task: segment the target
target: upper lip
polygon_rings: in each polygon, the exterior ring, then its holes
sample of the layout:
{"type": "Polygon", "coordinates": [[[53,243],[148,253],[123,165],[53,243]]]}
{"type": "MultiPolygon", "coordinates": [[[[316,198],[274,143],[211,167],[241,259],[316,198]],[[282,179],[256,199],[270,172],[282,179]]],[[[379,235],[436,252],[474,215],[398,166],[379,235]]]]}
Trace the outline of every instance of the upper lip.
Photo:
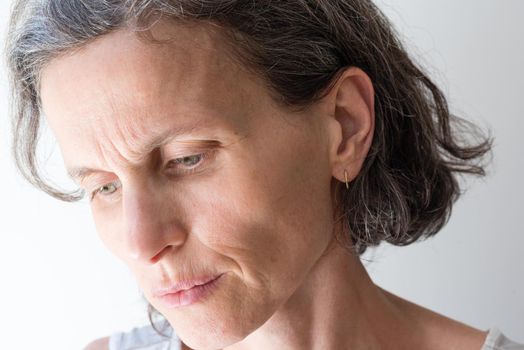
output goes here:
{"type": "Polygon", "coordinates": [[[173,294],[181,291],[190,289],[195,286],[205,284],[210,282],[216,279],[222,275],[220,274],[211,276],[209,275],[196,278],[193,278],[189,280],[181,280],[174,283],[171,283],[164,287],[157,288],[153,293],[154,296],[159,297],[169,294],[173,294]]]}

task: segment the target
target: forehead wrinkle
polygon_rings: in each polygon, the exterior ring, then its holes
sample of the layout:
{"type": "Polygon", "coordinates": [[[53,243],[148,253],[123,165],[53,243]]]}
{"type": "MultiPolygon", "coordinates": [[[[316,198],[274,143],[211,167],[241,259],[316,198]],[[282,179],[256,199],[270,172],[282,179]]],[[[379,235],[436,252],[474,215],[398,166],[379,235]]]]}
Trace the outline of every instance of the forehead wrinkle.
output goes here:
{"type": "Polygon", "coordinates": [[[116,138],[111,137],[107,134],[103,136],[104,142],[97,142],[99,148],[103,159],[106,164],[114,164],[118,167],[127,167],[130,161],[126,157],[119,149],[116,143],[116,138]]]}
{"type": "Polygon", "coordinates": [[[126,153],[125,157],[134,163],[139,163],[143,161],[147,155],[144,151],[145,148],[142,140],[146,140],[152,128],[145,125],[146,123],[139,122],[143,119],[135,115],[133,115],[126,119],[117,118],[117,125],[118,123],[117,131],[120,137],[116,140],[121,140],[124,145],[122,148],[126,153]]]}
{"type": "MultiPolygon", "coordinates": [[[[160,121],[158,125],[143,123],[126,123],[124,119],[117,118],[112,128],[104,128],[104,133],[101,138],[107,141],[106,150],[103,157],[107,160],[109,156],[113,154],[117,156],[119,166],[137,166],[144,163],[154,150],[170,142],[174,139],[185,134],[190,134],[199,129],[214,128],[219,126],[214,125],[204,118],[200,117],[193,117],[190,122],[186,121],[179,125],[164,125],[160,121]],[[116,135],[109,135],[109,130],[114,130],[116,135]]],[[[179,140],[180,144],[185,143],[197,142],[196,140],[191,140],[185,141],[179,140]]],[[[139,120],[153,120],[149,118],[141,118],[135,117],[139,120]]],[[[197,141],[200,145],[203,141],[197,141]]]]}
{"type": "MultiPolygon", "coordinates": [[[[231,114],[232,99],[242,106],[243,112],[237,111],[242,116],[247,108],[245,99],[249,94],[238,81],[237,66],[226,56],[222,56],[227,50],[207,36],[197,53],[192,51],[192,46],[185,50],[192,42],[193,35],[185,33],[185,39],[173,47],[169,44],[162,47],[162,51],[155,50],[147,45],[133,46],[132,53],[144,53],[148,55],[138,57],[141,63],[148,62],[150,68],[156,67],[155,74],[147,74],[143,80],[131,78],[144,77],[143,70],[137,66],[132,54],[131,61],[125,60],[126,67],[134,67],[133,73],[122,71],[123,65],[112,59],[104,60],[101,69],[97,63],[102,77],[111,78],[109,84],[101,84],[96,80],[87,82],[96,85],[97,96],[90,96],[92,101],[98,100],[94,109],[87,111],[88,128],[94,131],[95,142],[108,166],[114,157],[114,165],[119,164],[124,166],[143,164],[146,157],[156,148],[163,143],[166,129],[172,129],[171,134],[175,136],[177,131],[190,129],[191,124],[200,124],[210,122],[209,118],[196,118],[195,108],[198,114],[223,116],[231,114]],[[175,118],[182,120],[176,128],[165,120],[175,118]],[[176,53],[181,61],[172,67],[172,56],[176,53]],[[184,65],[186,61],[191,64],[191,69],[184,65]],[[224,94],[213,94],[217,91],[224,91],[224,94]]],[[[86,52],[92,56],[106,50],[113,52],[114,43],[106,38],[99,41],[86,52]]],[[[125,41],[126,46],[120,47],[122,40],[117,43],[117,49],[129,50],[130,43],[125,41]]]]}
{"type": "Polygon", "coordinates": [[[140,117],[132,111],[129,114],[125,113],[134,108],[118,108],[117,104],[124,105],[127,103],[116,98],[117,94],[112,91],[107,93],[108,99],[109,109],[113,115],[107,118],[105,123],[104,133],[103,137],[108,140],[108,144],[113,153],[118,156],[119,163],[124,163],[139,164],[144,161],[147,155],[143,150],[145,149],[140,140],[146,139],[148,134],[152,128],[152,125],[148,125],[144,121],[148,120],[150,121],[155,118],[140,117]]]}
{"type": "MultiPolygon", "coordinates": [[[[137,162],[138,160],[133,151],[126,149],[126,141],[122,142],[121,140],[125,140],[124,135],[119,126],[115,125],[118,124],[118,118],[115,118],[117,122],[111,126],[103,127],[109,123],[100,123],[101,128],[98,133],[95,133],[95,144],[98,152],[101,156],[103,162],[109,166],[114,165],[118,167],[126,167],[137,162]]],[[[100,120],[101,118],[96,118],[100,120]]]]}

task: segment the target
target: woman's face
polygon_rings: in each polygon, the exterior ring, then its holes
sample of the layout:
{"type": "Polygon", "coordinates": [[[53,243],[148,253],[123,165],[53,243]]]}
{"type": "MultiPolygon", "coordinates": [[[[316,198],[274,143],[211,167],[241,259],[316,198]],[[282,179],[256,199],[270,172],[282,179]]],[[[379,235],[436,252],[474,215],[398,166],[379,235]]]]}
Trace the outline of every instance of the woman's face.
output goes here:
{"type": "Polygon", "coordinates": [[[170,37],[174,40],[167,44],[153,44],[139,39],[128,31],[119,31],[100,38],[79,50],[53,60],[43,71],[41,89],[43,111],[57,139],[68,170],[92,198],[91,206],[98,233],[109,249],[129,266],[148,301],[167,318],[178,334],[188,345],[196,347],[219,347],[238,342],[264,323],[298,290],[332,238],[331,172],[329,158],[330,148],[326,117],[315,114],[315,107],[294,115],[274,104],[260,79],[240,69],[229,57],[220,38],[201,27],[184,27],[158,23],[153,30],[155,37],[170,37]],[[169,287],[178,281],[219,276],[206,295],[191,304],[178,306],[157,296],[158,291],[169,287]]]}

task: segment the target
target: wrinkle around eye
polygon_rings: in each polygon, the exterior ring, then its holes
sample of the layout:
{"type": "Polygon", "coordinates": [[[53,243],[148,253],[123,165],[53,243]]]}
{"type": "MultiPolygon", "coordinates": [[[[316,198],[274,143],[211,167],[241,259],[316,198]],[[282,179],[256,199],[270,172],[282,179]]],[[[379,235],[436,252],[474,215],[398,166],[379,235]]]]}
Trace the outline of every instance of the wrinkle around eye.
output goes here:
{"type": "Polygon", "coordinates": [[[118,177],[114,176],[106,175],[102,175],[92,174],[87,177],[81,186],[81,188],[85,191],[90,194],[94,191],[104,186],[112,183],[116,181],[118,181],[118,177]]]}
{"type": "MultiPolygon", "coordinates": [[[[220,149],[233,145],[240,140],[236,140],[225,144],[217,140],[201,140],[197,139],[193,140],[177,140],[171,144],[162,146],[150,154],[150,158],[155,158],[159,160],[146,161],[141,165],[132,165],[136,168],[144,167],[147,162],[152,166],[159,168],[154,170],[162,171],[165,170],[164,166],[173,159],[186,157],[194,155],[205,154],[203,162],[212,160],[220,149]],[[163,162],[162,159],[167,159],[167,162],[163,162]]],[[[90,193],[102,186],[118,179],[118,176],[111,172],[99,169],[85,167],[74,170],[70,175],[78,186],[83,190],[90,193]]]]}
{"type": "Polygon", "coordinates": [[[101,196],[101,197],[113,199],[114,195],[114,193],[116,197],[116,193],[120,191],[120,189],[122,186],[121,182],[117,180],[118,181],[114,181],[107,183],[106,183],[96,188],[92,191],[91,190],[90,197],[92,201],[95,197],[101,196]],[[108,186],[113,186],[114,188],[114,192],[104,193],[100,191],[105,187],[110,187],[108,186]]]}

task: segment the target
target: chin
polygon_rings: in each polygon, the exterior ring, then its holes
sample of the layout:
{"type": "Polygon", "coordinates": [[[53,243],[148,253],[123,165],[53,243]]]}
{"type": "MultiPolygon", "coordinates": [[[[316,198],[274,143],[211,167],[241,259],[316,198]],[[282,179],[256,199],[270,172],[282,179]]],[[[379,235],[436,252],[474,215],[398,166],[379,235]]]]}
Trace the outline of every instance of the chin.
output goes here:
{"type": "Polygon", "coordinates": [[[224,284],[216,292],[200,302],[180,308],[162,308],[162,305],[154,305],[171,325],[177,335],[185,344],[194,349],[221,349],[240,342],[261,327],[272,317],[279,307],[281,299],[269,297],[269,293],[256,293],[256,298],[250,293],[242,288],[227,288],[230,284],[224,284]]]}
{"type": "Polygon", "coordinates": [[[164,316],[173,327],[174,331],[181,340],[192,349],[222,349],[242,341],[265,323],[270,318],[271,314],[267,309],[265,313],[259,309],[252,309],[248,311],[245,309],[237,309],[224,305],[216,310],[193,310],[175,315],[167,313],[164,316]]]}

